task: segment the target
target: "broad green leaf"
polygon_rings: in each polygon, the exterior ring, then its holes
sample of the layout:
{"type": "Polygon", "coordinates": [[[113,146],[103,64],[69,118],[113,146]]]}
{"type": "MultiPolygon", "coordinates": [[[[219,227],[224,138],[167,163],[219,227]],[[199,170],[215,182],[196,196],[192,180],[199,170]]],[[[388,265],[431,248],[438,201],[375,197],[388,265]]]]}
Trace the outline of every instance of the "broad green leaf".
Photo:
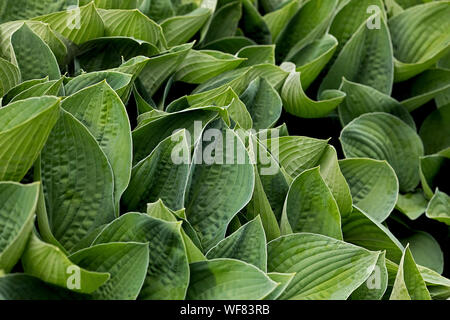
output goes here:
{"type": "Polygon", "coordinates": [[[383,225],[361,210],[355,207],[350,215],[342,221],[342,231],[344,236],[344,240],[346,241],[365,248],[369,250],[386,250],[386,257],[396,262],[400,261],[402,255],[403,247],[399,240],[383,225]]]}
{"type": "Polygon", "coordinates": [[[300,233],[283,236],[268,243],[268,272],[297,273],[279,299],[302,300],[323,300],[327,299],[336,300],[345,300],[370,276],[378,260],[379,252],[371,252],[362,248],[325,236],[307,233],[300,233]]]}
{"type": "Polygon", "coordinates": [[[419,181],[419,157],[423,155],[423,147],[422,142],[417,134],[412,128],[396,117],[386,113],[371,113],[359,117],[348,124],[341,133],[340,140],[345,154],[347,158],[367,157],[379,160],[386,160],[392,167],[395,171],[399,181],[400,191],[407,192],[414,190],[419,181]]]}
{"type": "Polygon", "coordinates": [[[142,160],[133,168],[130,183],[123,197],[122,204],[122,208],[126,211],[136,211],[141,212],[145,211],[148,203],[154,202],[160,199],[171,209],[176,210],[183,208],[184,204],[184,189],[188,178],[190,158],[190,142],[187,137],[185,129],[180,131],[165,139],[155,148],[149,156],[142,160]]]}
{"type": "Polygon", "coordinates": [[[108,85],[106,81],[102,81],[96,85],[91,86],[81,90],[64,100],[61,106],[65,110],[70,113],[83,124],[95,138],[108,159],[114,174],[114,197],[117,209],[122,194],[127,187],[130,180],[132,160],[132,148],[131,129],[127,113],[125,107],[116,92],[108,85]]]}
{"type": "MultiPolygon", "coordinates": [[[[341,86],[342,76],[351,81],[369,86],[390,96],[392,89],[394,74],[393,51],[389,31],[384,19],[380,18],[381,12],[378,17],[380,20],[380,28],[370,29],[366,26],[366,23],[362,24],[345,45],[340,52],[321,84],[319,92],[329,89],[337,89],[341,86]]],[[[368,21],[373,19],[369,17],[368,21]]]]}
{"type": "Polygon", "coordinates": [[[276,42],[277,46],[276,51],[277,62],[290,61],[293,56],[300,50],[313,41],[321,37],[326,31],[330,23],[337,5],[339,1],[335,0],[324,1],[318,0],[310,0],[303,5],[289,21],[279,35],[276,42]]]}
{"type": "Polygon", "coordinates": [[[168,46],[173,46],[180,45],[189,41],[205,24],[211,15],[211,10],[207,8],[199,8],[183,16],[179,16],[171,17],[165,20],[160,24],[164,34],[168,46]]]}
{"type": "Polygon", "coordinates": [[[312,169],[306,170],[296,177],[290,186],[283,211],[281,222],[281,228],[282,234],[305,232],[320,234],[342,240],[341,223],[341,219],[338,206],[330,190],[324,181],[320,174],[320,169],[317,167],[312,169]]]}
{"type": "Polygon", "coordinates": [[[52,29],[66,38],[76,45],[79,45],[93,39],[104,36],[105,31],[104,24],[93,3],[91,2],[86,5],[78,8],[73,8],[69,10],[53,13],[35,18],[32,20],[43,22],[49,24],[52,29]]]}
{"type": "Polygon", "coordinates": [[[426,210],[428,202],[424,195],[423,191],[421,189],[417,189],[414,193],[400,194],[398,195],[398,199],[395,208],[399,211],[406,215],[410,220],[415,220],[421,216],[426,210]]]}
{"type": "Polygon", "coordinates": [[[246,37],[240,36],[230,36],[226,37],[212,41],[202,47],[202,49],[207,50],[214,50],[221,51],[227,53],[234,54],[244,47],[256,45],[254,41],[246,37]]]}
{"type": "Polygon", "coordinates": [[[55,97],[42,97],[38,98],[32,98],[12,103],[5,107],[0,109],[0,181],[20,181],[31,167],[41,151],[53,127],[57,121],[59,113],[60,100],[55,97]]]}
{"type": "Polygon", "coordinates": [[[43,83],[48,82],[48,77],[44,77],[46,78],[39,79],[35,79],[22,82],[18,84],[9,90],[3,97],[1,102],[4,106],[10,103],[13,98],[22,92],[25,91],[38,84],[42,84],[43,83]]]}
{"type": "Polygon", "coordinates": [[[142,0],[79,0],[79,5],[82,6],[87,4],[90,2],[94,2],[94,3],[97,8],[108,9],[134,9],[138,8],[142,0]]]}
{"type": "Polygon", "coordinates": [[[346,125],[354,119],[366,113],[379,112],[383,112],[391,114],[399,118],[414,129],[416,128],[414,120],[406,108],[393,98],[371,87],[349,81],[344,78],[341,86],[339,90],[343,91],[346,95],[346,99],[340,104],[338,108],[340,120],[343,126],[346,125]]]}
{"type": "Polygon", "coordinates": [[[10,103],[34,97],[47,96],[58,96],[62,93],[63,83],[63,77],[62,79],[49,81],[42,83],[37,84],[28,89],[23,91],[14,97],[10,103]]]}
{"type": "MultiPolygon", "coordinates": [[[[113,172],[105,154],[87,128],[73,116],[65,111],[61,111],[60,118],[50,135],[41,155],[41,172],[44,189],[49,225],[53,235],[66,250],[70,252],[74,246],[96,228],[111,221],[115,218],[114,201],[114,189],[113,172]]],[[[50,237],[43,234],[45,240],[51,242],[50,237]]]]}
{"type": "Polygon", "coordinates": [[[377,263],[372,273],[366,281],[357,289],[351,294],[350,299],[353,300],[381,300],[383,296],[386,291],[388,284],[388,274],[386,266],[385,257],[385,252],[383,252],[379,255],[377,263]]]}
{"type": "Polygon", "coordinates": [[[149,260],[149,249],[147,244],[141,243],[117,243],[100,244],[79,251],[69,257],[71,261],[86,269],[98,272],[105,272],[110,274],[110,279],[91,294],[93,299],[106,300],[135,300],[140,292],[146,276],[149,260]]]}
{"type": "Polygon", "coordinates": [[[268,81],[259,77],[252,81],[240,97],[240,100],[244,103],[252,118],[253,122],[253,128],[256,130],[268,128],[272,127],[277,122],[281,115],[282,107],[282,101],[276,90],[272,87],[268,81]]]}
{"type": "Polygon", "coordinates": [[[25,274],[17,273],[10,274],[0,277],[0,300],[63,300],[86,299],[90,296],[75,293],[71,291],[46,283],[34,277],[25,274]]]}
{"type": "Polygon", "coordinates": [[[104,24],[104,36],[110,37],[113,36],[118,36],[131,37],[135,39],[145,41],[151,44],[155,45],[159,42],[162,31],[161,27],[156,23],[138,10],[127,10],[113,9],[109,10],[99,9],[97,11],[101,18],[104,24]]]}
{"type": "Polygon", "coordinates": [[[247,46],[240,49],[236,54],[237,57],[242,58],[246,58],[247,60],[240,64],[240,68],[254,65],[263,64],[275,64],[275,45],[253,45],[251,46],[247,46]]]}
{"type": "Polygon", "coordinates": [[[398,270],[390,297],[390,300],[431,300],[431,298],[424,281],[420,273],[409,248],[407,246],[403,253],[402,259],[401,259],[398,270]]]}
{"type": "Polygon", "coordinates": [[[224,72],[237,68],[245,59],[235,57],[235,56],[217,51],[205,50],[191,50],[178,67],[175,76],[175,80],[196,84],[200,84],[224,72]]]}
{"type": "Polygon", "coordinates": [[[3,97],[7,92],[18,84],[21,78],[21,74],[19,68],[13,64],[6,60],[0,57],[0,97],[3,97]]]}
{"type": "Polygon", "coordinates": [[[239,21],[242,15],[242,6],[240,1],[230,1],[216,11],[215,12],[210,23],[208,31],[205,36],[203,41],[206,45],[212,41],[232,36],[235,34],[239,21]]]}
{"type": "MultiPolygon", "coordinates": [[[[285,26],[286,22],[290,20],[296,13],[300,6],[303,0],[293,0],[288,2],[280,8],[276,10],[272,10],[263,16],[263,20],[264,19],[271,33],[273,41],[277,41],[279,35],[285,26]]],[[[264,8],[264,3],[271,2],[262,0],[262,4],[264,8]]]]}
{"type": "Polygon", "coordinates": [[[251,199],[254,187],[254,170],[245,147],[233,131],[222,127],[223,122],[219,120],[212,123],[206,127],[195,148],[189,179],[186,187],[185,196],[186,217],[198,234],[203,248],[207,251],[225,237],[225,232],[230,221],[251,199]]]}
{"type": "Polygon", "coordinates": [[[325,150],[319,163],[320,169],[320,173],[324,181],[327,185],[331,192],[338,206],[341,217],[344,217],[352,212],[352,198],[351,191],[349,187],[343,174],[342,174],[338,160],[337,153],[334,147],[330,145],[328,145],[325,150]]]}
{"type": "Polygon", "coordinates": [[[435,194],[429,203],[426,212],[426,217],[437,220],[450,225],[450,197],[443,192],[437,190],[435,194]]]}
{"type": "Polygon", "coordinates": [[[280,273],[274,272],[272,273],[267,273],[267,274],[271,279],[279,284],[269,295],[264,298],[264,300],[277,300],[279,297],[285,290],[291,282],[295,275],[295,273],[280,273]]]}
{"type": "Polygon", "coordinates": [[[425,154],[433,154],[450,147],[450,105],[448,105],[433,111],[425,120],[420,128],[419,133],[424,145],[425,150],[425,154]]]}
{"type": "Polygon", "coordinates": [[[117,219],[105,228],[94,242],[94,245],[113,242],[143,242],[149,244],[149,264],[144,284],[138,298],[148,300],[158,300],[162,299],[175,300],[181,300],[185,298],[187,288],[189,280],[189,269],[185,246],[180,232],[181,226],[181,222],[168,222],[163,220],[157,219],[145,214],[135,213],[128,213],[117,219]]]}
{"type": "Polygon", "coordinates": [[[367,158],[352,158],[338,161],[340,168],[350,188],[354,205],[365,212],[376,221],[383,222],[390,214],[396,205],[399,188],[398,181],[394,171],[390,165],[385,161],[381,161],[367,158]]]}
{"type": "Polygon", "coordinates": [[[420,231],[415,231],[409,235],[400,239],[401,243],[406,246],[409,245],[409,248],[417,264],[421,265],[441,274],[444,268],[444,260],[443,253],[438,242],[434,239],[432,235],[426,232],[420,231]]]}
{"type": "Polygon", "coordinates": [[[269,294],[277,287],[277,283],[272,280],[263,272],[252,265],[239,260],[229,259],[216,259],[207,261],[197,262],[190,265],[190,282],[187,294],[187,300],[260,300],[264,298],[269,294]]]}
{"type": "Polygon", "coordinates": [[[60,73],[57,61],[53,53],[47,44],[25,23],[11,36],[11,41],[14,53],[14,59],[18,66],[22,81],[41,78],[48,76],[50,80],[55,80],[60,78],[60,73]]]}
{"type": "Polygon", "coordinates": [[[26,185],[9,182],[0,182],[0,227],[2,231],[0,239],[0,269],[8,273],[17,263],[24,250],[34,224],[39,188],[39,184],[37,183],[26,185]]]}
{"type": "Polygon", "coordinates": [[[90,271],[80,267],[69,259],[60,249],[53,245],[43,242],[34,234],[32,234],[22,257],[22,265],[25,273],[40,279],[45,282],[81,293],[92,293],[105,283],[110,277],[109,272],[100,272],[90,271]]]}
{"type": "Polygon", "coordinates": [[[242,17],[240,21],[240,27],[245,35],[259,44],[272,44],[272,37],[268,26],[256,7],[254,5],[252,0],[242,0],[242,17]]]}
{"type": "Polygon", "coordinates": [[[44,0],[37,2],[26,0],[5,0],[0,6],[0,21],[4,22],[8,21],[25,19],[29,19],[37,16],[46,14],[58,11],[64,10],[70,6],[77,5],[77,0],[44,0]]]}
{"type": "Polygon", "coordinates": [[[284,109],[291,114],[304,118],[320,118],[325,116],[338,107],[339,104],[343,102],[346,96],[345,93],[338,90],[326,90],[321,93],[319,97],[319,101],[314,101],[307,96],[302,87],[301,73],[294,70],[288,76],[282,88],[281,93],[284,109]]]}
{"type": "Polygon", "coordinates": [[[258,215],[256,218],[245,224],[231,235],[221,241],[207,252],[206,256],[208,260],[222,258],[227,258],[239,260],[253,265],[265,272],[267,269],[267,259],[266,238],[263,226],[260,218],[258,215]]]}
{"type": "Polygon", "coordinates": [[[389,28],[391,33],[395,59],[395,81],[398,82],[406,80],[433,66],[438,60],[446,54],[450,37],[448,30],[450,27],[450,21],[448,17],[450,13],[450,3],[446,1],[434,1],[425,4],[412,7],[400,13],[389,20],[389,28]]]}
{"type": "Polygon", "coordinates": [[[434,194],[434,190],[437,188],[445,188],[446,184],[446,176],[448,175],[448,171],[450,167],[450,161],[449,157],[442,156],[438,154],[426,156],[420,158],[420,171],[421,184],[426,198],[431,199],[434,194]]]}

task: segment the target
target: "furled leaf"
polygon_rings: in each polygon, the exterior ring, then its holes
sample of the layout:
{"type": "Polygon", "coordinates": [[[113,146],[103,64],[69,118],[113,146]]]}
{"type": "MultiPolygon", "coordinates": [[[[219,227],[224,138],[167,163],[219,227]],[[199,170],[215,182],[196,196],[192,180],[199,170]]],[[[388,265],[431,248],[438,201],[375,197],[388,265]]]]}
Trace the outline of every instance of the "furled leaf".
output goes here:
{"type": "Polygon", "coordinates": [[[264,298],[264,300],[277,300],[291,282],[295,275],[295,273],[278,273],[274,272],[272,273],[267,273],[267,274],[271,279],[279,284],[269,295],[264,298]]]}
{"type": "Polygon", "coordinates": [[[377,263],[372,273],[366,281],[350,295],[350,300],[381,300],[387,288],[388,284],[388,274],[385,261],[385,252],[383,252],[379,255],[377,263]]]}
{"type": "Polygon", "coordinates": [[[399,194],[398,199],[395,208],[399,211],[405,214],[409,219],[414,220],[421,216],[426,210],[428,202],[424,195],[422,190],[418,189],[415,193],[399,194]]]}
{"type": "Polygon", "coordinates": [[[450,197],[443,192],[437,190],[435,194],[429,203],[426,212],[427,217],[446,223],[448,225],[450,225],[450,197]]]}
{"type": "Polygon", "coordinates": [[[450,105],[448,105],[433,111],[425,120],[420,128],[419,133],[424,145],[425,150],[425,154],[433,154],[450,147],[450,105]]]}
{"type": "Polygon", "coordinates": [[[18,84],[21,76],[20,70],[15,65],[4,59],[0,57],[0,97],[3,97],[7,92],[18,84]]]}

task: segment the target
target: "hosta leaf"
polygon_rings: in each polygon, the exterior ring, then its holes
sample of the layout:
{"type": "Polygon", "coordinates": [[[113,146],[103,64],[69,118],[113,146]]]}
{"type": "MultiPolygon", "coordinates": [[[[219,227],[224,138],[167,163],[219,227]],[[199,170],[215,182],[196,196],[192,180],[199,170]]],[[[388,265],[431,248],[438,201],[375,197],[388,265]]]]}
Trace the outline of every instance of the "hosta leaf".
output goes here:
{"type": "Polygon", "coordinates": [[[257,217],[244,225],[232,234],[221,241],[207,252],[206,256],[209,260],[219,258],[229,258],[244,261],[257,267],[263,271],[267,271],[267,259],[266,238],[260,216],[257,217]]]}
{"type": "Polygon", "coordinates": [[[421,216],[426,210],[428,203],[427,199],[426,199],[422,190],[418,189],[415,193],[399,194],[398,199],[395,208],[399,211],[405,214],[409,219],[414,220],[421,216]]]}
{"type": "Polygon", "coordinates": [[[335,109],[345,98],[345,93],[337,90],[327,90],[323,91],[319,98],[321,101],[314,101],[307,96],[302,87],[301,76],[300,72],[293,71],[289,75],[284,84],[281,92],[281,96],[283,100],[283,104],[286,111],[296,116],[304,118],[320,118],[325,116],[335,109]]]}
{"type": "Polygon", "coordinates": [[[353,300],[381,300],[387,288],[388,284],[388,274],[386,266],[385,257],[385,252],[383,252],[379,255],[377,263],[372,273],[366,281],[351,294],[350,299],[353,300]]]}
{"type": "Polygon", "coordinates": [[[282,109],[282,101],[276,90],[263,78],[257,78],[252,81],[244,92],[240,97],[240,100],[245,104],[253,120],[253,127],[255,130],[269,128],[273,126],[277,122],[280,117],[282,109]]]}
{"type": "Polygon", "coordinates": [[[166,299],[177,300],[184,299],[189,280],[189,268],[185,248],[180,230],[181,226],[181,222],[169,222],[150,217],[149,215],[137,213],[128,213],[117,219],[105,228],[94,242],[94,245],[112,242],[127,242],[132,241],[149,243],[149,264],[146,277],[141,291],[139,295],[139,299],[153,300],[166,299]]]}
{"type": "Polygon", "coordinates": [[[264,298],[264,300],[277,300],[279,297],[285,290],[291,282],[295,275],[295,273],[278,273],[274,272],[272,273],[267,273],[267,274],[271,279],[279,284],[269,295],[264,298]]]}
{"type": "Polygon", "coordinates": [[[325,236],[306,233],[300,233],[283,236],[270,242],[268,246],[268,272],[274,272],[289,273],[296,272],[294,278],[280,297],[280,299],[302,300],[307,299],[321,299],[344,300],[367,279],[372,272],[378,259],[379,253],[369,251],[359,247],[325,236]]]}
{"type": "MultiPolygon", "coordinates": [[[[41,172],[45,195],[50,231],[63,247],[70,252],[75,245],[97,227],[114,220],[115,214],[113,197],[114,189],[113,173],[107,158],[95,139],[81,122],[65,111],[61,111],[60,117],[48,140],[46,145],[41,154],[41,172]]],[[[43,235],[45,240],[50,241],[50,237],[43,235]]]]}
{"type": "Polygon", "coordinates": [[[118,10],[110,9],[112,10],[97,9],[98,13],[103,21],[104,25],[104,35],[108,37],[113,36],[120,36],[131,37],[138,40],[142,40],[155,45],[159,42],[162,30],[161,27],[138,10],[118,10]]]}
{"type": "Polygon", "coordinates": [[[0,57],[0,97],[3,97],[7,92],[18,84],[21,77],[21,73],[18,67],[6,60],[0,57]]]}
{"type": "Polygon", "coordinates": [[[109,160],[114,176],[114,197],[117,209],[121,195],[125,190],[129,183],[131,174],[132,152],[131,130],[130,125],[125,107],[119,97],[105,80],[98,84],[81,90],[64,100],[61,106],[65,110],[70,113],[82,123],[83,123],[96,140],[109,160]]]}
{"type": "Polygon", "coordinates": [[[6,107],[0,109],[0,180],[5,181],[9,180],[14,181],[20,181],[25,175],[37,158],[58,118],[59,112],[60,100],[55,97],[42,97],[23,100],[10,104],[6,107]]]}
{"type": "Polygon", "coordinates": [[[133,169],[130,183],[124,195],[122,202],[122,207],[127,211],[137,211],[141,212],[145,211],[148,203],[154,202],[161,198],[170,209],[178,210],[184,207],[184,189],[188,178],[190,158],[190,141],[188,141],[185,130],[181,130],[164,140],[154,149],[150,155],[138,163],[133,169]]]}
{"type": "Polygon", "coordinates": [[[11,100],[11,103],[17,101],[26,99],[34,97],[47,96],[57,96],[63,93],[63,82],[64,78],[60,78],[62,79],[49,81],[44,83],[38,84],[22,92],[16,96],[11,100]]]}
{"type": "Polygon", "coordinates": [[[53,245],[43,242],[34,234],[32,234],[22,257],[22,265],[25,272],[26,273],[48,283],[72,290],[81,293],[92,293],[111,278],[109,272],[96,272],[81,268],[70,260],[60,249],[53,245]]]}
{"type": "Polygon", "coordinates": [[[398,181],[394,171],[390,165],[385,161],[381,161],[365,158],[356,158],[352,159],[339,160],[340,168],[350,188],[354,205],[362,210],[376,221],[383,222],[390,214],[396,205],[399,188],[398,181]]]}
{"type": "Polygon", "coordinates": [[[323,35],[328,27],[332,17],[338,1],[336,0],[323,1],[319,0],[310,0],[303,5],[289,21],[279,35],[276,42],[277,46],[276,52],[277,60],[280,62],[288,60],[289,61],[297,52],[310,43],[323,35]]]}
{"type": "MultiPolygon", "coordinates": [[[[289,21],[296,13],[299,8],[302,1],[300,0],[292,0],[280,8],[271,12],[270,12],[263,16],[263,20],[264,19],[271,33],[273,41],[277,41],[278,36],[283,29],[287,21],[289,21]]],[[[267,1],[261,1],[264,8],[264,2],[269,2],[267,1]]]]}
{"type": "Polygon", "coordinates": [[[349,123],[343,130],[340,137],[344,152],[347,158],[367,157],[380,160],[386,160],[392,166],[396,173],[399,181],[400,191],[405,192],[412,191],[417,185],[419,181],[419,157],[423,155],[423,146],[420,138],[412,128],[396,117],[386,113],[372,113],[363,115],[349,123]]]}
{"type": "Polygon", "coordinates": [[[426,212],[426,217],[437,220],[450,225],[450,197],[443,192],[437,190],[435,194],[429,203],[426,212]]]}
{"type": "Polygon", "coordinates": [[[256,45],[254,41],[246,37],[240,36],[229,36],[231,37],[226,37],[209,42],[207,45],[202,46],[202,49],[207,50],[214,50],[221,51],[227,53],[234,54],[244,47],[256,45]]]}
{"type": "Polygon", "coordinates": [[[0,300],[59,300],[82,299],[87,299],[88,295],[78,294],[73,292],[44,282],[34,277],[25,274],[15,273],[14,274],[10,274],[0,277],[0,300]]]}
{"type": "Polygon", "coordinates": [[[239,260],[229,259],[216,259],[207,261],[197,262],[190,265],[190,283],[187,294],[187,299],[192,300],[260,300],[264,298],[277,287],[277,283],[272,280],[260,270],[252,265],[239,260]]]}
{"type": "Polygon", "coordinates": [[[425,4],[412,7],[395,16],[389,20],[389,28],[391,33],[395,59],[395,81],[397,82],[406,80],[433,66],[447,51],[448,45],[450,38],[448,31],[450,24],[448,17],[450,13],[450,3],[446,1],[435,1],[425,4]]]}
{"type": "Polygon", "coordinates": [[[208,250],[225,237],[226,228],[233,217],[250,201],[254,187],[254,170],[245,147],[235,133],[229,129],[220,127],[222,122],[216,121],[206,127],[204,132],[195,149],[193,157],[193,163],[185,193],[186,217],[198,234],[204,250],[208,250]],[[222,140],[228,135],[227,142],[222,140]],[[231,184],[234,188],[228,188],[231,184]]]}
{"type": "Polygon", "coordinates": [[[290,186],[283,211],[281,222],[281,228],[282,234],[296,233],[301,232],[309,232],[324,235],[342,240],[341,223],[341,219],[338,206],[330,190],[324,181],[320,174],[320,169],[317,167],[312,169],[306,170],[296,177],[290,186]]]}
{"type": "Polygon", "coordinates": [[[175,80],[189,83],[200,84],[224,72],[237,68],[245,59],[240,58],[227,54],[218,51],[204,50],[199,51],[191,50],[179,66],[175,75],[175,80]]]}
{"type": "Polygon", "coordinates": [[[204,25],[211,16],[211,10],[204,8],[199,8],[185,15],[179,16],[171,17],[161,22],[161,27],[163,31],[168,46],[173,46],[180,45],[189,41],[204,25]]]}
{"type": "Polygon", "coordinates": [[[314,41],[302,49],[288,60],[297,66],[296,71],[302,73],[301,81],[302,87],[305,91],[316,78],[332,57],[338,44],[336,38],[329,34],[326,34],[321,38],[314,41]]]}
{"type": "Polygon", "coordinates": [[[70,6],[78,5],[76,0],[45,0],[37,2],[32,2],[25,0],[19,0],[15,1],[5,0],[1,6],[0,4],[0,21],[4,22],[8,21],[24,19],[29,19],[41,15],[63,10],[70,6]]]}
{"type": "Polygon", "coordinates": [[[447,105],[432,112],[425,120],[420,128],[419,133],[424,145],[426,155],[427,154],[433,154],[450,147],[450,105],[447,105]]]}
{"type": "Polygon", "coordinates": [[[17,263],[24,250],[34,223],[35,213],[40,185],[38,183],[27,185],[9,182],[1,182],[0,187],[0,227],[2,231],[0,239],[0,269],[9,272],[17,263]]]}
{"type": "Polygon", "coordinates": [[[241,64],[240,63],[240,67],[244,67],[261,64],[275,64],[275,45],[253,45],[244,47],[237,52],[235,56],[242,58],[248,59],[241,64]]]}
{"type": "Polygon", "coordinates": [[[48,77],[44,77],[46,78],[39,79],[35,79],[22,82],[18,84],[9,90],[3,97],[1,102],[4,106],[8,104],[13,98],[22,92],[25,91],[38,84],[42,84],[43,83],[48,82],[48,77]]]}
{"type": "Polygon", "coordinates": [[[258,10],[254,5],[252,0],[242,0],[242,18],[240,22],[240,27],[245,35],[259,44],[270,44],[272,41],[271,33],[266,23],[260,14],[258,10]]]}
{"type": "Polygon", "coordinates": [[[149,260],[149,252],[148,245],[143,243],[119,243],[114,243],[100,244],[79,251],[69,257],[71,261],[84,268],[98,272],[106,272],[110,274],[110,279],[91,294],[94,299],[107,300],[135,300],[141,290],[147,271],[149,260]]]}
{"type": "Polygon", "coordinates": [[[207,44],[212,41],[235,35],[238,24],[242,14],[242,6],[240,1],[230,1],[217,10],[214,14],[210,23],[208,31],[204,38],[204,43],[207,44]]]}
{"type": "Polygon", "coordinates": [[[342,221],[342,231],[344,236],[344,240],[346,241],[365,248],[369,250],[386,250],[386,257],[396,262],[400,261],[402,254],[403,246],[387,228],[379,222],[377,221],[361,210],[355,207],[350,215],[342,221]]]}
{"type": "Polygon", "coordinates": [[[414,129],[416,128],[414,120],[406,108],[393,98],[371,87],[348,81],[344,77],[340,90],[346,93],[346,99],[338,106],[339,116],[342,124],[345,126],[354,119],[364,114],[374,112],[382,112],[389,113],[399,118],[414,129]]]}
{"type": "Polygon", "coordinates": [[[69,10],[53,13],[35,18],[32,20],[40,21],[49,24],[51,28],[75,44],[79,45],[90,40],[103,36],[105,32],[103,22],[97,11],[94,4],[91,2],[86,5],[69,10]]]}
{"type": "Polygon", "coordinates": [[[30,28],[25,22],[11,37],[11,41],[14,53],[15,60],[19,68],[22,80],[28,80],[41,78],[48,76],[50,80],[55,80],[60,78],[60,73],[58,64],[54,55],[46,43],[34,32],[30,28]]]}
{"type": "Polygon", "coordinates": [[[339,89],[343,77],[351,81],[363,84],[371,87],[385,94],[390,95],[392,88],[394,73],[394,68],[392,46],[388,28],[383,18],[380,18],[380,29],[369,29],[364,22],[345,45],[324,79],[320,87],[319,92],[329,89],[339,89]]]}
{"type": "Polygon", "coordinates": [[[407,247],[404,251],[402,258],[400,262],[393,289],[390,296],[390,300],[430,300],[431,298],[424,281],[419,271],[411,253],[410,249],[407,247]]]}
{"type": "Polygon", "coordinates": [[[448,175],[448,173],[450,166],[450,160],[448,156],[446,157],[436,154],[434,155],[426,156],[420,158],[420,175],[422,187],[426,198],[431,199],[434,194],[434,190],[438,187],[445,188],[446,184],[444,177],[448,175]]]}
{"type": "Polygon", "coordinates": [[[79,4],[82,6],[87,4],[90,2],[94,2],[94,3],[97,8],[108,9],[133,9],[138,8],[142,0],[79,0],[79,4]]]}

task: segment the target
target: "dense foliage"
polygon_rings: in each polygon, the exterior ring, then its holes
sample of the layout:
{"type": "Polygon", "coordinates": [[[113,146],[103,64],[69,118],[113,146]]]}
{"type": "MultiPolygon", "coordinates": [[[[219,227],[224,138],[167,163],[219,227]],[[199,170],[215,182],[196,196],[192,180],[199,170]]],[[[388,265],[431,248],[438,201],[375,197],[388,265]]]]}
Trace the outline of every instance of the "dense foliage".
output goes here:
{"type": "Polygon", "coordinates": [[[450,1],[396,0],[2,0],[0,10],[0,299],[414,299],[449,299],[448,259],[450,255],[450,212],[448,178],[450,151],[450,1]]]}

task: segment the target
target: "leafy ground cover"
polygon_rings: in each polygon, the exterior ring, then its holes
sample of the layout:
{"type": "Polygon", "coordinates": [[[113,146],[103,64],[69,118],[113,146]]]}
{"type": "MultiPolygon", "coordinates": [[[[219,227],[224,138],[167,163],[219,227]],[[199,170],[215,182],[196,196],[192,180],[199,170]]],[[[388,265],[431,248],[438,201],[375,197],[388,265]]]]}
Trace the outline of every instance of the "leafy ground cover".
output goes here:
{"type": "Polygon", "coordinates": [[[450,190],[448,185],[450,150],[450,2],[417,0],[93,0],[5,0],[0,3],[0,299],[191,299],[241,299],[428,300],[450,298],[450,190]]]}

